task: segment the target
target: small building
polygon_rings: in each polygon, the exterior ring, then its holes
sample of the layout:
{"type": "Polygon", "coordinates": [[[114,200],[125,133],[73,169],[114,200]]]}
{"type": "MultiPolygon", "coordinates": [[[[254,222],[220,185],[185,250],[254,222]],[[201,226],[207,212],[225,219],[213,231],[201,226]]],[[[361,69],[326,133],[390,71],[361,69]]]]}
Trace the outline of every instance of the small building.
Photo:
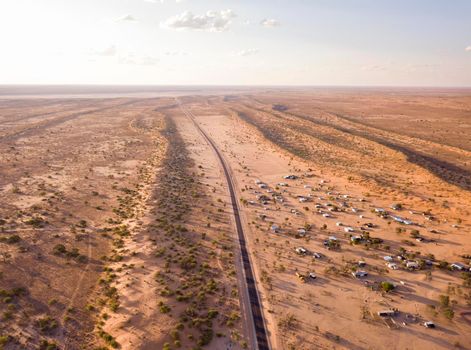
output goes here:
{"type": "Polygon", "coordinates": [[[303,228],[301,228],[297,230],[297,234],[302,237],[304,237],[306,234],[306,230],[303,228]]]}
{"type": "Polygon", "coordinates": [[[356,271],[352,272],[353,277],[358,278],[363,278],[368,276],[368,273],[365,271],[359,270],[361,271],[356,271]]]}
{"type": "Polygon", "coordinates": [[[397,270],[398,269],[398,265],[395,263],[387,263],[387,267],[393,270],[397,270]]]}
{"type": "Polygon", "coordinates": [[[389,262],[393,261],[393,257],[389,256],[384,256],[383,258],[384,260],[389,262]]]}
{"type": "Polygon", "coordinates": [[[353,243],[357,243],[362,241],[363,237],[358,235],[354,235],[356,236],[352,236],[350,239],[353,243]]]}
{"type": "Polygon", "coordinates": [[[466,266],[464,264],[460,263],[452,263],[450,266],[451,269],[454,270],[462,271],[466,269],[466,266]]]}
{"type": "Polygon", "coordinates": [[[431,321],[427,321],[423,323],[424,327],[429,328],[434,328],[436,327],[434,323],[434,322],[431,321]]]}
{"type": "Polygon", "coordinates": [[[309,199],[308,198],[303,196],[299,196],[298,199],[299,202],[302,203],[307,202],[309,199]]]}
{"type": "Polygon", "coordinates": [[[354,229],[351,227],[346,227],[345,226],[344,231],[348,233],[354,232],[354,229]]]}
{"type": "Polygon", "coordinates": [[[419,265],[418,262],[414,261],[410,261],[406,262],[406,267],[409,269],[419,269],[419,265]]]}
{"type": "Polygon", "coordinates": [[[366,262],[362,260],[358,261],[358,266],[361,267],[362,267],[366,266],[366,262]]]}
{"type": "Polygon", "coordinates": [[[273,224],[270,229],[271,229],[272,232],[277,233],[279,232],[280,228],[278,225],[274,224],[273,224]]]}
{"type": "Polygon", "coordinates": [[[390,310],[382,310],[377,312],[378,316],[383,317],[394,317],[398,311],[389,309],[390,310]]]}
{"type": "Polygon", "coordinates": [[[296,247],[298,248],[295,248],[296,253],[300,255],[304,255],[307,254],[307,250],[305,248],[301,247],[296,247]]]}

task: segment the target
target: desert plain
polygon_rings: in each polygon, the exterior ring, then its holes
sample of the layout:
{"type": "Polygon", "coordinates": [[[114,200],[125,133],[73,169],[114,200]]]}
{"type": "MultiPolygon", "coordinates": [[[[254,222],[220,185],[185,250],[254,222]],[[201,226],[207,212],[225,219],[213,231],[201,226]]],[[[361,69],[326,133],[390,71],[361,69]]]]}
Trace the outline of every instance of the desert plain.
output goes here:
{"type": "Polygon", "coordinates": [[[80,91],[72,95],[32,93],[0,96],[0,348],[7,349],[311,349],[471,349],[471,89],[351,88],[266,88],[193,88],[113,94],[80,91]],[[268,343],[260,347],[260,326],[268,343]],[[244,240],[238,236],[237,222],[242,226],[244,240]],[[256,292],[259,303],[254,303],[249,287],[256,292]],[[247,260],[254,278],[248,279],[247,260]],[[254,317],[254,308],[259,308],[262,316],[254,317]]]}

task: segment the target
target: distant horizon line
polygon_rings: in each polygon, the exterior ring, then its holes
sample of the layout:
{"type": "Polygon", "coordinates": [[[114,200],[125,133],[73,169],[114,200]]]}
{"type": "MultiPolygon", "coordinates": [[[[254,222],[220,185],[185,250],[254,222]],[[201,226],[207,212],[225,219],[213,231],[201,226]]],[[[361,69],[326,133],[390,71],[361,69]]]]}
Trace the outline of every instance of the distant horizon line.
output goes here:
{"type": "Polygon", "coordinates": [[[49,83],[45,84],[41,83],[0,83],[0,87],[208,87],[212,88],[223,87],[263,88],[309,88],[324,87],[339,88],[430,88],[471,89],[471,85],[392,85],[370,84],[358,85],[340,84],[336,85],[332,84],[301,84],[297,85],[293,84],[133,84],[129,84],[85,83],[49,83]]]}

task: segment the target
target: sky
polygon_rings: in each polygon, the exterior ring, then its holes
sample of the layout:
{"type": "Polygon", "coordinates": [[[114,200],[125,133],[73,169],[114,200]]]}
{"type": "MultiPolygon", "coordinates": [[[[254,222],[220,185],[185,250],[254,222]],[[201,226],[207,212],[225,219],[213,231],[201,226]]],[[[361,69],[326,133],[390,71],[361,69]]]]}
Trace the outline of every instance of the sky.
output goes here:
{"type": "Polygon", "coordinates": [[[0,0],[0,84],[108,84],[161,85],[321,85],[375,86],[471,86],[471,0],[101,0],[0,0]]]}

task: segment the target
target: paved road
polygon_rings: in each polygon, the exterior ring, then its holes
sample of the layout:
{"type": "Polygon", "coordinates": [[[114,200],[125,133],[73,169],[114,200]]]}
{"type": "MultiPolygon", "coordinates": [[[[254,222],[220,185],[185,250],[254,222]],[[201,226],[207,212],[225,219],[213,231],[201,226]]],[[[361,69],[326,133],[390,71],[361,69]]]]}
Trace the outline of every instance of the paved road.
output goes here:
{"type": "Polygon", "coordinates": [[[250,305],[251,314],[255,331],[256,348],[259,350],[270,350],[270,346],[264,321],[260,299],[255,282],[254,276],[248,252],[244,233],[239,211],[238,202],[236,197],[232,178],[228,167],[222,155],[214,142],[195,121],[194,116],[191,111],[184,108],[179,101],[180,108],[183,112],[194,124],[198,130],[217,155],[224,172],[228,186],[230,194],[239,242],[241,253],[242,265],[244,272],[250,305]]]}

